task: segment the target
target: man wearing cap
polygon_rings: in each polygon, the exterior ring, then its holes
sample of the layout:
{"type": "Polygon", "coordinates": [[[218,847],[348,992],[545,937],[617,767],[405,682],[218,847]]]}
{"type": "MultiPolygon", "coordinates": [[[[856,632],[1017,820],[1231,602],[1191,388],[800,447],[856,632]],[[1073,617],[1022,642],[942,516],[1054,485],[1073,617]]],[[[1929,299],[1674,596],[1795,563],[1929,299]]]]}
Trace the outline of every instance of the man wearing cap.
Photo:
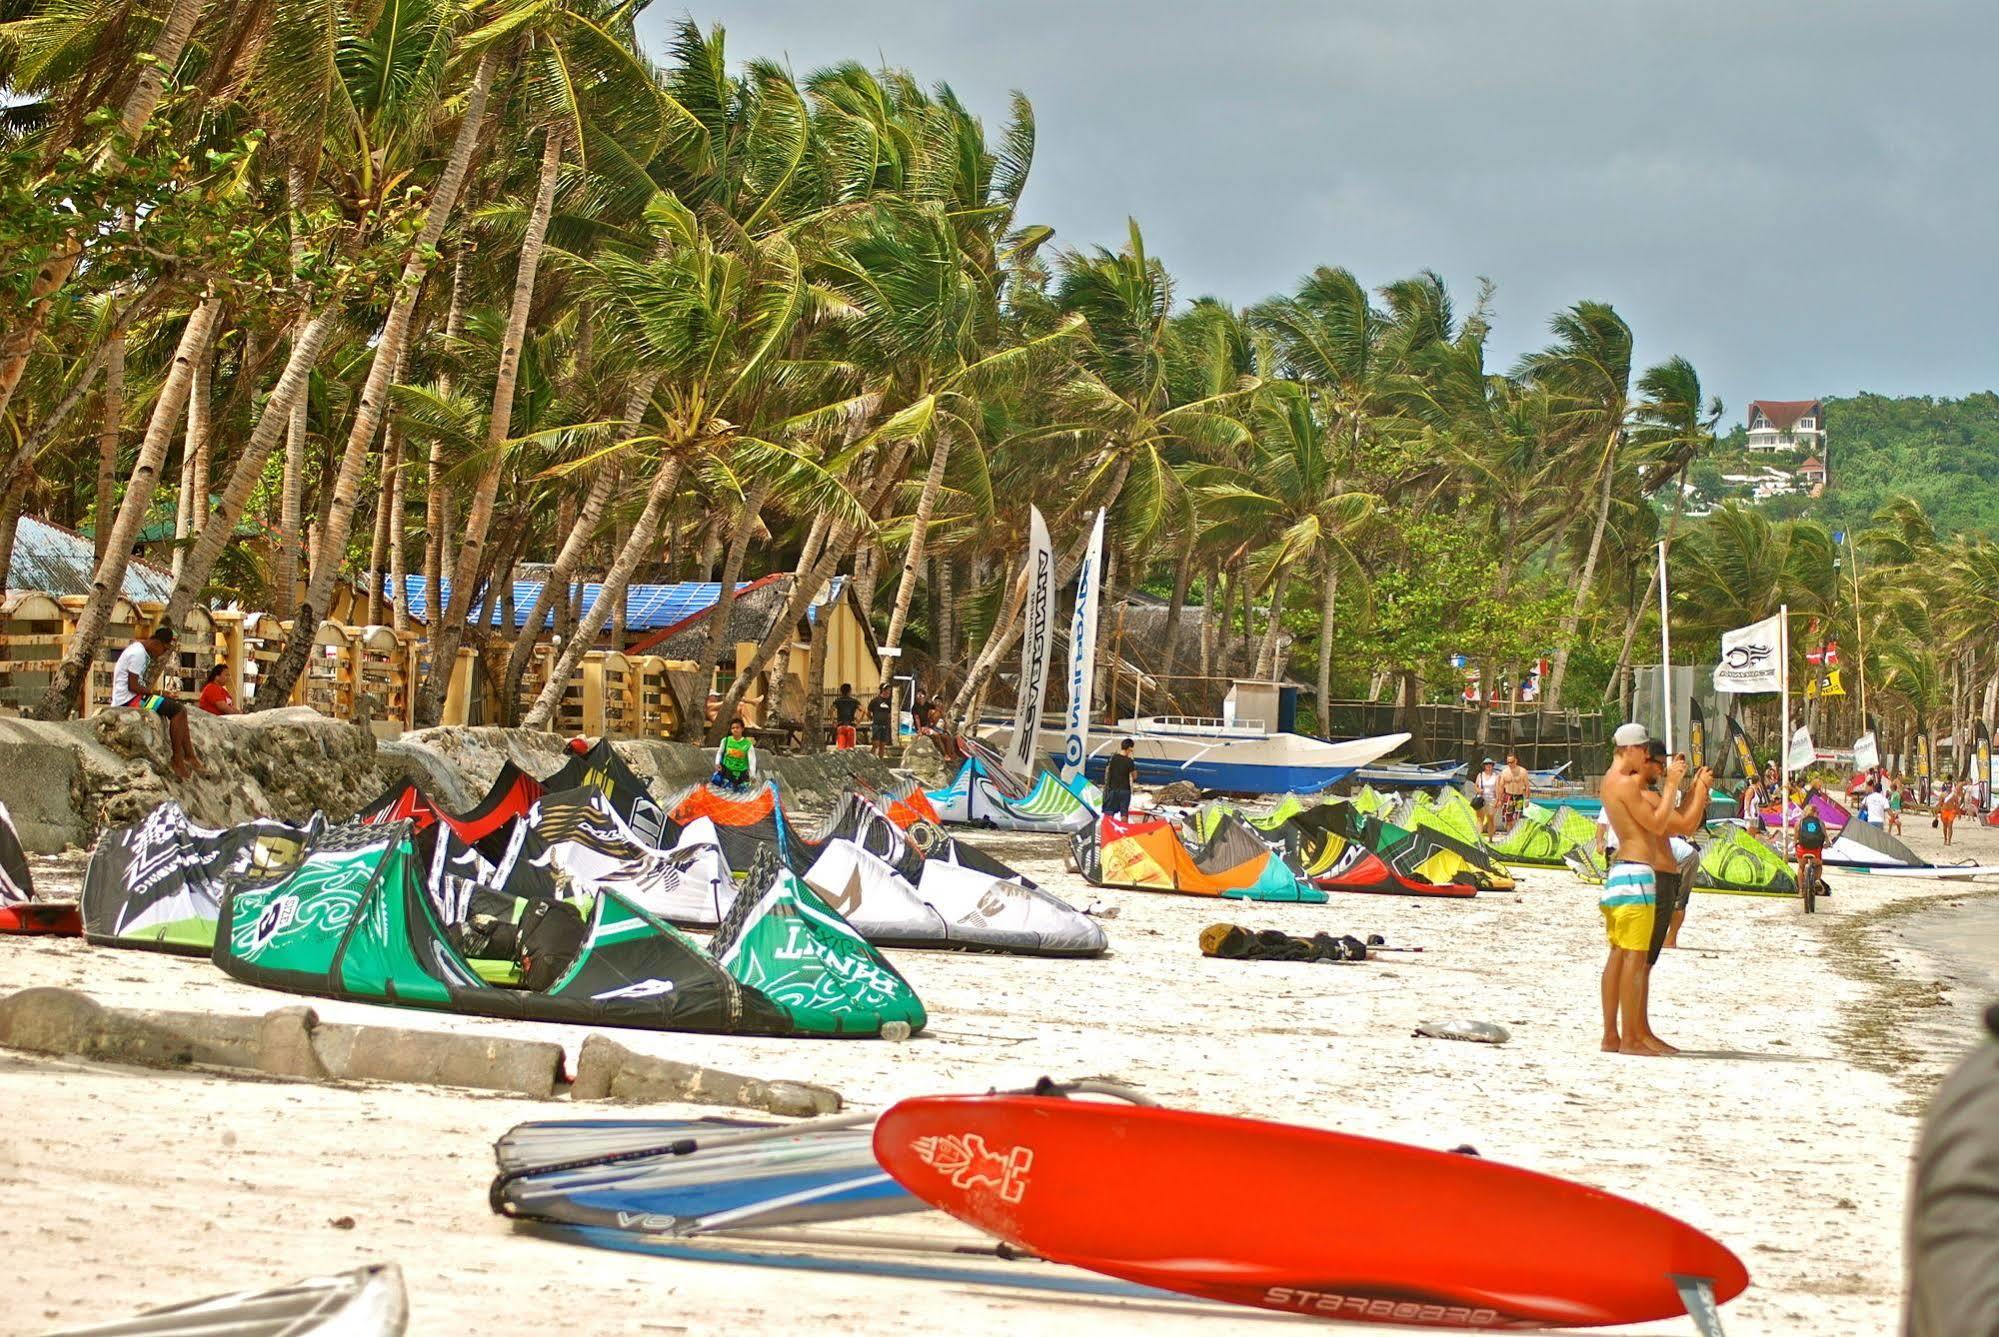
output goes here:
{"type": "MultiPolygon", "coordinates": [[[[1668,794],[1676,803],[1667,833],[1666,863],[1654,865],[1657,879],[1657,902],[1653,935],[1648,952],[1648,967],[1655,967],[1664,947],[1677,947],[1677,936],[1687,910],[1691,888],[1685,883],[1679,851],[1675,850],[1676,838],[1691,837],[1704,821],[1713,778],[1711,768],[1703,767],[1694,773],[1692,783],[1680,795],[1668,794]]],[[[1661,740],[1647,739],[1648,758],[1657,775],[1666,771],[1666,750],[1661,740]]],[[[1684,753],[1674,755],[1674,762],[1683,773],[1689,763],[1684,753]]]]}
{"type": "Polygon", "coordinates": [[[171,765],[176,775],[185,781],[201,768],[191,744],[188,721],[183,704],[169,692],[151,692],[147,685],[156,659],[170,652],[175,640],[174,628],[163,624],[127,646],[118,656],[113,669],[110,705],[147,710],[159,715],[166,723],[171,747],[171,765]]]}
{"type": "Polygon", "coordinates": [[[1665,770],[1662,793],[1647,793],[1648,783],[1658,778],[1664,752],[1655,760],[1645,726],[1629,722],[1614,731],[1614,760],[1600,787],[1604,811],[1617,841],[1619,860],[1610,867],[1599,901],[1610,949],[1600,985],[1604,1020],[1603,1051],[1654,1057],[1678,1052],[1651,1031],[1646,1010],[1649,979],[1648,956],[1659,911],[1657,869],[1671,866],[1670,831],[1677,814],[1674,798],[1686,767],[1677,761],[1665,770]]]}

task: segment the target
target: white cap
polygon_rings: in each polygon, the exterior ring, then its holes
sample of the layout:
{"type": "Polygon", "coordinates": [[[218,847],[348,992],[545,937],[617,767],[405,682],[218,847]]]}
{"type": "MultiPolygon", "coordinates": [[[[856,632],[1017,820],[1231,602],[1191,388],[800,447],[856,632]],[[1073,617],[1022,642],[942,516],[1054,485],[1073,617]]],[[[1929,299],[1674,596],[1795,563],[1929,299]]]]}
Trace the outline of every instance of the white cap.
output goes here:
{"type": "Polygon", "coordinates": [[[1643,724],[1630,722],[1618,727],[1613,734],[1613,746],[1619,748],[1646,745],[1650,740],[1649,733],[1643,724]]]}

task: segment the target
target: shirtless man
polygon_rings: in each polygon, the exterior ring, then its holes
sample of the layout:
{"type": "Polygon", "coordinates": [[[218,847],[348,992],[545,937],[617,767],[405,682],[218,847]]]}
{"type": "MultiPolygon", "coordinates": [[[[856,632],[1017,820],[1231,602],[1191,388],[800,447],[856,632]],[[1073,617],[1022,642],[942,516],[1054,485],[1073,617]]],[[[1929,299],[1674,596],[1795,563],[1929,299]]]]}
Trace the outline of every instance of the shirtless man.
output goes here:
{"type": "Polygon", "coordinates": [[[1675,868],[1668,835],[1677,815],[1675,801],[1686,766],[1676,761],[1666,769],[1661,793],[1647,794],[1647,786],[1660,778],[1661,762],[1652,757],[1645,727],[1629,722],[1614,732],[1615,759],[1600,788],[1605,813],[1618,841],[1619,861],[1610,868],[1599,900],[1610,949],[1600,985],[1604,1022],[1603,1051],[1656,1057],[1678,1052],[1651,1031],[1646,1013],[1650,950],[1657,909],[1657,868],[1675,868]]]}
{"type": "Polygon", "coordinates": [[[1517,754],[1509,751],[1505,767],[1500,775],[1500,786],[1504,799],[1504,820],[1509,828],[1516,822],[1524,809],[1531,792],[1532,776],[1521,763],[1517,754]]]}

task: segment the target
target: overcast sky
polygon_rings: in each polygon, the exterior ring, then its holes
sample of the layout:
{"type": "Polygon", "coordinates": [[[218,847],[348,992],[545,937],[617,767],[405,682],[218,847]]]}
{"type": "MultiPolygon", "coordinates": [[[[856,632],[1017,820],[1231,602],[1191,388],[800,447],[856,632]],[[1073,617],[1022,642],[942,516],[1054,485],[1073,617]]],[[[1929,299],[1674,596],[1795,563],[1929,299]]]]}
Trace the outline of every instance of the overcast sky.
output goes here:
{"type": "Polygon", "coordinates": [[[1550,312],[1583,298],[1611,301],[1636,330],[1643,364],[1683,353],[1737,421],[1747,400],[1872,392],[1955,395],[1995,386],[1989,298],[1999,266],[1999,131],[1991,73],[1999,16],[1993,0],[1810,0],[1514,0],[1503,4],[1417,0],[1195,0],[1118,4],[1076,0],[724,0],[687,12],[659,2],[640,22],[661,55],[666,27],[683,13],[726,27],[732,62],[768,55],[802,75],[841,59],[908,67],[924,84],[947,82],[991,123],[1003,117],[1009,89],[1022,89],[1035,105],[1040,140],[1023,216],[1055,227],[1060,244],[1118,246],[1133,215],[1188,299],[1209,293],[1243,305],[1289,287],[1315,264],[1345,265],[1372,287],[1427,266],[1443,273],[1469,306],[1479,275],[1496,281],[1496,353],[1503,364],[1542,341],[1550,312]]]}

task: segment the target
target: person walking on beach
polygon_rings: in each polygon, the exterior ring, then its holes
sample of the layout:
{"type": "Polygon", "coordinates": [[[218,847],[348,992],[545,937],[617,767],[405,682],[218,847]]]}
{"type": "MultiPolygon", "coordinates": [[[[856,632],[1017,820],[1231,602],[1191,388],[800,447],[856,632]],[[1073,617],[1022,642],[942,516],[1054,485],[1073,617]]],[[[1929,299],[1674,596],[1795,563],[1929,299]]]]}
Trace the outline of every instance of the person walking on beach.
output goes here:
{"type": "Polygon", "coordinates": [[[1753,775],[1744,781],[1739,800],[1738,815],[1752,834],[1760,834],[1764,826],[1762,811],[1764,792],[1759,778],[1753,775]]]}
{"type": "Polygon", "coordinates": [[[859,699],[853,694],[851,683],[842,682],[832,704],[836,727],[835,734],[835,750],[853,750],[857,741],[856,721],[860,707],[859,699]]]}
{"type": "Polygon", "coordinates": [[[1122,819],[1128,815],[1136,772],[1134,755],[1135,743],[1133,739],[1127,738],[1122,741],[1118,752],[1108,759],[1106,766],[1104,793],[1104,813],[1122,819]]]}
{"type": "Polygon", "coordinates": [[[171,750],[171,768],[180,779],[187,780],[202,769],[191,743],[188,718],[183,704],[169,692],[150,692],[146,686],[155,660],[171,651],[176,635],[170,626],[160,625],[141,639],[131,642],[119,655],[114,665],[109,701],[111,705],[151,711],[166,722],[171,750]]]}
{"type": "Polygon", "coordinates": [[[754,740],[748,737],[742,719],[736,718],[731,721],[728,734],[722,739],[716,753],[716,770],[712,781],[737,790],[746,789],[757,773],[757,765],[754,740]]]}
{"type": "Polygon", "coordinates": [[[1959,781],[1951,784],[1944,794],[1938,809],[1938,819],[1942,830],[1944,847],[1952,846],[1954,826],[1962,812],[1964,803],[1963,784],[1959,781]]]}
{"type": "Polygon", "coordinates": [[[1475,795],[1481,834],[1488,836],[1494,835],[1500,792],[1500,776],[1496,770],[1493,758],[1485,757],[1479,774],[1474,779],[1475,795]]]}
{"type": "Polygon", "coordinates": [[[1600,788],[1604,811],[1618,844],[1619,861],[1609,869],[1599,901],[1609,949],[1600,985],[1604,1024],[1601,1048],[1606,1052],[1659,1057],[1678,1052],[1652,1032],[1646,1011],[1649,969],[1647,959],[1657,912],[1657,870],[1674,866],[1668,834],[1676,813],[1674,798],[1685,770],[1677,761],[1665,771],[1662,791],[1655,797],[1646,793],[1648,782],[1659,777],[1659,764],[1649,748],[1649,736],[1643,725],[1633,722],[1619,727],[1613,735],[1614,761],[1600,788]]]}
{"type": "Polygon", "coordinates": [[[880,686],[877,694],[868,705],[872,750],[877,757],[885,759],[892,736],[893,706],[889,683],[885,681],[880,686]]]}
{"type": "Polygon", "coordinates": [[[1888,825],[1891,803],[1889,795],[1879,788],[1869,791],[1861,801],[1862,818],[1871,825],[1885,830],[1888,825]]]}
{"type": "Polygon", "coordinates": [[[1506,765],[1500,776],[1500,787],[1505,803],[1503,818],[1509,829],[1517,822],[1528,801],[1532,786],[1532,776],[1521,763],[1516,752],[1508,752],[1506,765]]]}
{"type": "Polygon", "coordinates": [[[1888,831],[1898,836],[1902,834],[1902,817],[1905,799],[1905,787],[1899,776],[1890,781],[1888,817],[1888,831]]]}

